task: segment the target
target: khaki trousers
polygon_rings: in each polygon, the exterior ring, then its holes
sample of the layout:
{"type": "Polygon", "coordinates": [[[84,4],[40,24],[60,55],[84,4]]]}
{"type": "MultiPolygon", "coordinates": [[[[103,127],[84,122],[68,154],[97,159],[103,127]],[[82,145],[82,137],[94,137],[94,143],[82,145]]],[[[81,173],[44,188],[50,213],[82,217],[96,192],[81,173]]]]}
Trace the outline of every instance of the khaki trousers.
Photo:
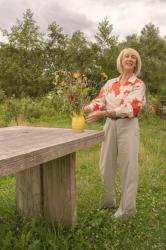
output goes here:
{"type": "Polygon", "coordinates": [[[100,170],[104,185],[104,197],[103,204],[107,207],[115,207],[115,184],[116,166],[118,161],[120,169],[121,193],[121,198],[120,205],[116,213],[116,214],[120,216],[134,214],[136,211],[136,197],[138,182],[138,158],[140,134],[138,120],[136,117],[131,119],[127,118],[114,120],[107,118],[106,123],[104,127],[105,135],[104,141],[102,144],[100,160],[100,170]]]}

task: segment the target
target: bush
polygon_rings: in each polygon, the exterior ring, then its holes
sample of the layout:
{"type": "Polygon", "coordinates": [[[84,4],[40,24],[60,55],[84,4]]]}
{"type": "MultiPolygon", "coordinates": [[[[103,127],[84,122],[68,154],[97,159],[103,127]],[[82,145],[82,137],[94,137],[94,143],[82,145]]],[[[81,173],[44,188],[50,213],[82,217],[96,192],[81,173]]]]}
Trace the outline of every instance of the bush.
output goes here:
{"type": "Polygon", "coordinates": [[[5,92],[4,91],[0,89],[0,103],[3,103],[5,99],[6,95],[5,97],[5,92]]]}

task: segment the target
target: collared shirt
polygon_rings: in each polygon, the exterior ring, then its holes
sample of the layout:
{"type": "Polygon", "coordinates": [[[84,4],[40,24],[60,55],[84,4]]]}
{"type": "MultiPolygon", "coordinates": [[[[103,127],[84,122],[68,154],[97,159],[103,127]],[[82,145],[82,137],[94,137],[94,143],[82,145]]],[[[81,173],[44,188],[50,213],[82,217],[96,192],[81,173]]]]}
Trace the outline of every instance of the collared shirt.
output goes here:
{"type": "Polygon", "coordinates": [[[128,117],[130,118],[138,116],[141,107],[145,105],[146,101],[145,96],[145,85],[142,80],[138,78],[133,74],[126,83],[122,84],[120,84],[120,80],[121,76],[118,77],[107,81],[100,91],[99,95],[93,100],[89,106],[91,110],[91,111],[102,110],[113,110],[116,112],[116,116],[119,117],[128,117]]]}

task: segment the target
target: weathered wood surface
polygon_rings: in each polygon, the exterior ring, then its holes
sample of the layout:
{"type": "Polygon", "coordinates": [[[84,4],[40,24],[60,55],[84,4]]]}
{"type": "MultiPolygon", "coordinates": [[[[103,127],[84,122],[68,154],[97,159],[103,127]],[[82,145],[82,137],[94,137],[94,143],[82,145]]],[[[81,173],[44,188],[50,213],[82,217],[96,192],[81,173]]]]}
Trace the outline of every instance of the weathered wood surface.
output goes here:
{"type": "Polygon", "coordinates": [[[48,220],[54,222],[66,224],[75,224],[77,220],[76,205],[76,181],[75,168],[76,170],[75,162],[75,153],[70,153],[72,154],[67,155],[35,167],[24,170],[20,172],[16,173],[16,205],[18,213],[28,218],[35,217],[39,218],[43,217],[48,220]]]}
{"type": "Polygon", "coordinates": [[[29,217],[43,217],[51,221],[60,222],[66,224],[72,224],[76,223],[76,202],[75,157],[75,151],[80,149],[102,141],[104,137],[104,131],[86,131],[82,133],[75,133],[72,129],[28,127],[10,127],[0,129],[0,176],[2,176],[16,172],[16,204],[19,214],[29,217]]]}
{"type": "Polygon", "coordinates": [[[75,153],[70,154],[47,163],[43,164],[43,216],[50,221],[54,221],[65,224],[75,224],[77,219],[76,206],[76,187],[75,162],[76,164],[75,157],[75,153]]]}
{"type": "Polygon", "coordinates": [[[80,149],[97,143],[102,141],[104,137],[104,131],[97,131],[87,130],[82,133],[75,133],[72,129],[52,128],[30,127],[23,127],[19,126],[17,127],[0,128],[0,176],[4,176],[13,173],[21,171],[50,161],[63,156],[74,152],[80,149]]]}
{"type": "Polygon", "coordinates": [[[37,167],[27,169],[20,172],[16,173],[16,204],[17,210],[19,214],[29,218],[32,217],[42,217],[43,215],[42,203],[43,201],[42,192],[42,167],[40,166],[35,166],[37,167]]]}

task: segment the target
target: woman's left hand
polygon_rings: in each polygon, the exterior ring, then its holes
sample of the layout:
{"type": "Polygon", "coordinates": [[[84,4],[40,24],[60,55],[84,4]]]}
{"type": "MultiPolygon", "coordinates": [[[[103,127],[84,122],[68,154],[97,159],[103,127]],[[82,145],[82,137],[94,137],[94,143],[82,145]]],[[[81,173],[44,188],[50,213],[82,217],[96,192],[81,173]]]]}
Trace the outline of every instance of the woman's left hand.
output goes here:
{"type": "Polygon", "coordinates": [[[101,118],[105,117],[105,111],[93,111],[95,112],[91,112],[86,118],[86,122],[88,123],[92,123],[100,119],[101,118]]]}

